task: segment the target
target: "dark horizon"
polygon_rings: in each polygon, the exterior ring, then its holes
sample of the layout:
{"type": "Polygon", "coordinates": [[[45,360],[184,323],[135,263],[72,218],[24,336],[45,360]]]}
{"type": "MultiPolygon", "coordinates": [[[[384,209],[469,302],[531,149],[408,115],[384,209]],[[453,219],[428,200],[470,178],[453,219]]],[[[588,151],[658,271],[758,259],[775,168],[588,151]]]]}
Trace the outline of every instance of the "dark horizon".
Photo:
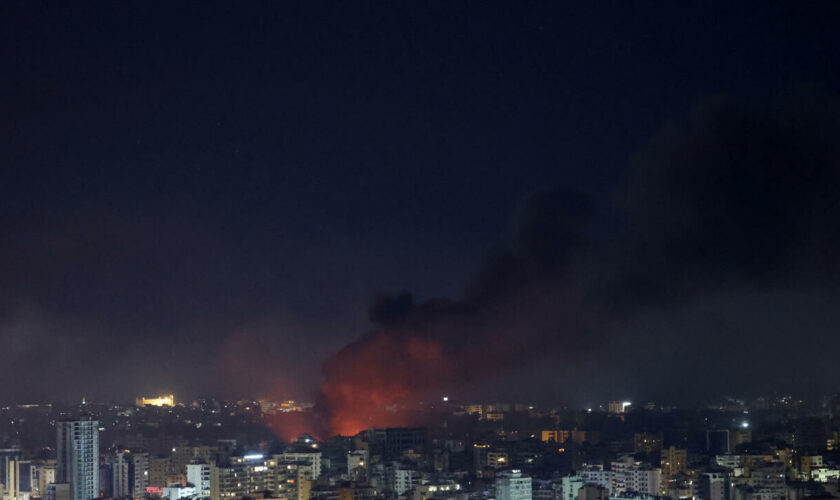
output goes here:
{"type": "Polygon", "coordinates": [[[840,377],[832,370],[840,344],[840,151],[840,75],[833,48],[840,46],[840,9],[835,2],[573,5],[451,2],[329,5],[309,2],[255,5],[145,3],[69,5],[10,2],[0,6],[0,67],[7,68],[0,80],[0,343],[5,353],[0,401],[127,399],[162,393],[313,400],[329,422],[385,405],[448,396],[464,400],[587,403],[625,397],[665,402],[698,401],[725,395],[840,393],[840,377]]]}

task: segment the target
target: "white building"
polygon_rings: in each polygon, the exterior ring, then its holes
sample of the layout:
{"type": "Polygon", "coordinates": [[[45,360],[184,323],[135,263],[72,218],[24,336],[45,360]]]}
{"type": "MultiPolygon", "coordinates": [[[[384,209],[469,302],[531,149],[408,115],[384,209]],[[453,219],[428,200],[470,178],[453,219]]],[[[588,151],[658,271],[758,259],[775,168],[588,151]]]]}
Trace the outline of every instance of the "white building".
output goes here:
{"type": "Polygon", "coordinates": [[[831,481],[835,481],[840,479],[840,470],[823,467],[811,469],[811,479],[816,482],[825,483],[831,481]]]}
{"type": "Polygon", "coordinates": [[[579,475],[563,477],[561,481],[561,500],[577,500],[578,492],[584,485],[584,479],[579,475]]]}
{"type": "Polygon", "coordinates": [[[654,496],[659,494],[661,482],[661,470],[648,467],[639,467],[625,472],[625,477],[626,491],[634,492],[654,496]]]}
{"type": "Polygon", "coordinates": [[[527,476],[523,476],[520,470],[502,471],[496,475],[495,485],[496,491],[496,500],[532,500],[532,483],[531,478],[527,476]]]}
{"type": "Polygon", "coordinates": [[[730,469],[740,468],[740,455],[734,455],[728,454],[726,455],[716,455],[715,460],[718,466],[723,467],[730,469]]]}
{"type": "Polygon", "coordinates": [[[196,488],[192,486],[183,486],[179,487],[166,487],[162,488],[162,497],[171,500],[178,500],[182,498],[186,498],[195,497],[196,493],[196,488]]]}
{"type": "Polygon", "coordinates": [[[611,467],[612,481],[611,485],[606,485],[601,482],[596,483],[610,488],[610,493],[614,495],[626,492],[633,492],[651,495],[659,495],[661,479],[661,469],[652,468],[634,460],[631,456],[625,456],[618,460],[611,463],[611,467]]]}
{"type": "Polygon", "coordinates": [[[592,484],[600,486],[612,491],[613,485],[613,475],[612,471],[604,471],[603,466],[597,465],[593,466],[589,466],[578,472],[578,474],[582,479],[584,484],[592,484]]]}
{"type": "Polygon", "coordinates": [[[210,496],[210,465],[206,464],[187,464],[186,468],[187,472],[187,481],[195,487],[195,497],[206,497],[210,496]]]}
{"type": "Polygon", "coordinates": [[[415,483],[416,475],[414,471],[410,469],[404,469],[396,466],[391,473],[391,488],[394,493],[399,496],[415,488],[415,483]]]}
{"type": "Polygon", "coordinates": [[[98,430],[99,422],[90,418],[86,418],[81,420],[57,422],[57,449],[56,480],[60,483],[69,483],[70,500],[90,500],[99,496],[99,437],[98,430]]]}

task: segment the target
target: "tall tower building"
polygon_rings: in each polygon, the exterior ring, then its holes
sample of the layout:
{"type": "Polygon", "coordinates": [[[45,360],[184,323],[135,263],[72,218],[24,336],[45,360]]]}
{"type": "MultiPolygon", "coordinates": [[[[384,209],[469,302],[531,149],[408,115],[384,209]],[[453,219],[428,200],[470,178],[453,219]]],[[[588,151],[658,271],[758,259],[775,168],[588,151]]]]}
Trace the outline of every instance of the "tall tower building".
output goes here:
{"type": "Polygon", "coordinates": [[[99,448],[98,421],[88,417],[83,417],[77,420],[67,420],[57,422],[57,445],[56,482],[69,484],[70,500],[90,500],[99,496],[99,448]]]}
{"type": "Polygon", "coordinates": [[[131,453],[129,463],[129,480],[131,484],[131,489],[133,498],[143,498],[146,493],[146,489],[149,485],[149,453],[131,453]]]}
{"type": "Polygon", "coordinates": [[[121,452],[117,452],[111,462],[111,476],[112,495],[118,498],[131,496],[132,492],[129,479],[129,454],[126,450],[121,452]]]}

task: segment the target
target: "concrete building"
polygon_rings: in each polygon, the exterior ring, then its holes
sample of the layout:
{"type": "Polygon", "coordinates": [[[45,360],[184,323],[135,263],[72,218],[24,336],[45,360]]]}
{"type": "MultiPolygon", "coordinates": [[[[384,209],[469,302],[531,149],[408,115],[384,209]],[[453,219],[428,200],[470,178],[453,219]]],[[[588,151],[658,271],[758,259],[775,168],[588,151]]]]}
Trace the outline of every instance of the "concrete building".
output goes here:
{"type": "Polygon", "coordinates": [[[181,486],[174,486],[166,487],[162,488],[162,497],[171,500],[178,500],[182,498],[194,498],[196,495],[196,488],[192,486],[187,486],[183,485],[181,486]]]}
{"type": "Polygon", "coordinates": [[[214,446],[177,446],[171,449],[169,468],[169,473],[185,473],[187,464],[201,462],[209,464],[215,463],[219,448],[214,446]]]}
{"type": "Polygon", "coordinates": [[[196,497],[209,497],[211,486],[210,472],[211,466],[207,464],[187,464],[187,482],[195,486],[195,493],[196,497]]]}
{"type": "Polygon", "coordinates": [[[740,455],[715,455],[715,463],[720,467],[728,469],[734,469],[741,467],[740,455]]]}
{"type": "Polygon", "coordinates": [[[412,469],[396,465],[389,470],[389,483],[388,485],[391,491],[398,496],[402,495],[415,487],[418,474],[412,469]]]}
{"type": "MultiPolygon", "coordinates": [[[[69,484],[70,500],[90,500],[99,496],[99,422],[89,417],[78,420],[57,421],[57,443],[56,482],[69,484]]],[[[56,490],[56,494],[62,493],[56,490]]]]}
{"type": "Polygon", "coordinates": [[[757,495],[761,496],[761,500],[783,500],[786,498],[785,475],[786,469],[785,464],[777,462],[775,463],[767,463],[751,470],[749,483],[753,490],[753,495],[757,495]]]}
{"type": "Polygon", "coordinates": [[[130,453],[126,451],[116,453],[114,457],[110,460],[111,486],[111,495],[117,498],[129,497],[132,492],[129,477],[129,461],[128,456],[130,453]]]}
{"type": "Polygon", "coordinates": [[[661,470],[643,464],[634,460],[632,456],[625,456],[611,463],[611,470],[612,480],[609,492],[613,495],[629,492],[633,492],[650,495],[658,495],[661,488],[661,470]]]}
{"type": "Polygon", "coordinates": [[[144,498],[146,494],[146,488],[150,486],[149,481],[149,454],[144,452],[139,453],[130,453],[128,456],[130,490],[132,498],[144,498]]]}
{"type": "Polygon", "coordinates": [[[310,471],[310,480],[316,480],[320,477],[322,470],[322,456],[321,452],[283,452],[285,453],[274,455],[273,459],[280,463],[294,463],[304,467],[308,467],[310,471]]]}
{"type": "Polygon", "coordinates": [[[530,476],[523,476],[520,470],[502,471],[496,475],[495,483],[496,493],[496,500],[532,500],[532,482],[530,476]]]}
{"type": "Polygon", "coordinates": [[[410,500],[426,500],[432,498],[457,498],[461,492],[461,488],[460,484],[452,482],[435,482],[437,483],[432,483],[417,485],[410,496],[410,500]]]}
{"type": "Polygon", "coordinates": [[[365,469],[368,465],[368,450],[356,450],[354,451],[348,452],[347,459],[347,474],[352,477],[360,468],[365,469]]]}
{"type": "Polygon", "coordinates": [[[578,475],[566,476],[561,479],[561,496],[560,500],[577,500],[579,491],[584,485],[584,481],[582,477],[578,475]]]}
{"type": "Polygon", "coordinates": [[[697,500],[731,500],[731,484],[728,472],[711,472],[700,474],[695,482],[695,489],[694,498],[697,500]]]}
{"type": "Polygon", "coordinates": [[[274,472],[276,464],[275,460],[267,460],[261,455],[247,455],[240,457],[233,457],[224,465],[210,467],[210,498],[214,500],[237,499],[244,497],[252,497],[259,493],[275,490],[274,472]]]}
{"type": "Polygon", "coordinates": [[[588,484],[579,490],[577,500],[609,500],[609,489],[599,485],[588,484]]]}
{"type": "Polygon", "coordinates": [[[54,460],[48,460],[37,464],[34,464],[30,470],[30,483],[31,487],[30,498],[45,498],[48,483],[56,483],[56,466],[54,460]]]}
{"type": "Polygon", "coordinates": [[[687,449],[677,448],[673,445],[668,448],[662,450],[660,454],[661,476],[662,485],[661,490],[664,493],[667,489],[666,484],[679,475],[687,472],[687,449]]]}
{"type": "Polygon", "coordinates": [[[28,500],[30,495],[31,487],[31,469],[32,465],[31,461],[27,460],[14,459],[7,462],[6,480],[5,487],[5,498],[9,500],[28,500]]]}
{"type": "Polygon", "coordinates": [[[149,486],[162,487],[167,486],[166,477],[170,472],[171,461],[169,457],[149,457],[149,486]]]}
{"type": "Polygon", "coordinates": [[[584,483],[585,484],[594,484],[606,488],[608,492],[613,488],[613,475],[612,471],[607,471],[603,469],[603,466],[598,465],[596,466],[589,466],[578,472],[584,483]]]}
{"type": "Polygon", "coordinates": [[[47,486],[45,500],[72,500],[72,494],[71,485],[67,483],[52,483],[47,486]]]}
{"type": "Polygon", "coordinates": [[[5,486],[9,483],[8,477],[9,463],[10,461],[19,460],[22,458],[22,449],[14,447],[12,448],[8,448],[0,449],[0,484],[4,485],[4,490],[9,489],[5,486]]]}

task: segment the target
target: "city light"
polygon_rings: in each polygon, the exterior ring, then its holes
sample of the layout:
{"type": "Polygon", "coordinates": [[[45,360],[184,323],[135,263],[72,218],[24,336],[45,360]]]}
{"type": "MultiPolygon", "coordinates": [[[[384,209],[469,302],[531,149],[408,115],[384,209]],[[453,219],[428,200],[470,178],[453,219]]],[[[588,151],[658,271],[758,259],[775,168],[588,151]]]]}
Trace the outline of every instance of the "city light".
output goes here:
{"type": "Polygon", "coordinates": [[[136,398],[136,405],[141,407],[146,406],[165,407],[170,407],[174,406],[175,402],[174,395],[169,394],[150,398],[142,397],[136,398]]]}

